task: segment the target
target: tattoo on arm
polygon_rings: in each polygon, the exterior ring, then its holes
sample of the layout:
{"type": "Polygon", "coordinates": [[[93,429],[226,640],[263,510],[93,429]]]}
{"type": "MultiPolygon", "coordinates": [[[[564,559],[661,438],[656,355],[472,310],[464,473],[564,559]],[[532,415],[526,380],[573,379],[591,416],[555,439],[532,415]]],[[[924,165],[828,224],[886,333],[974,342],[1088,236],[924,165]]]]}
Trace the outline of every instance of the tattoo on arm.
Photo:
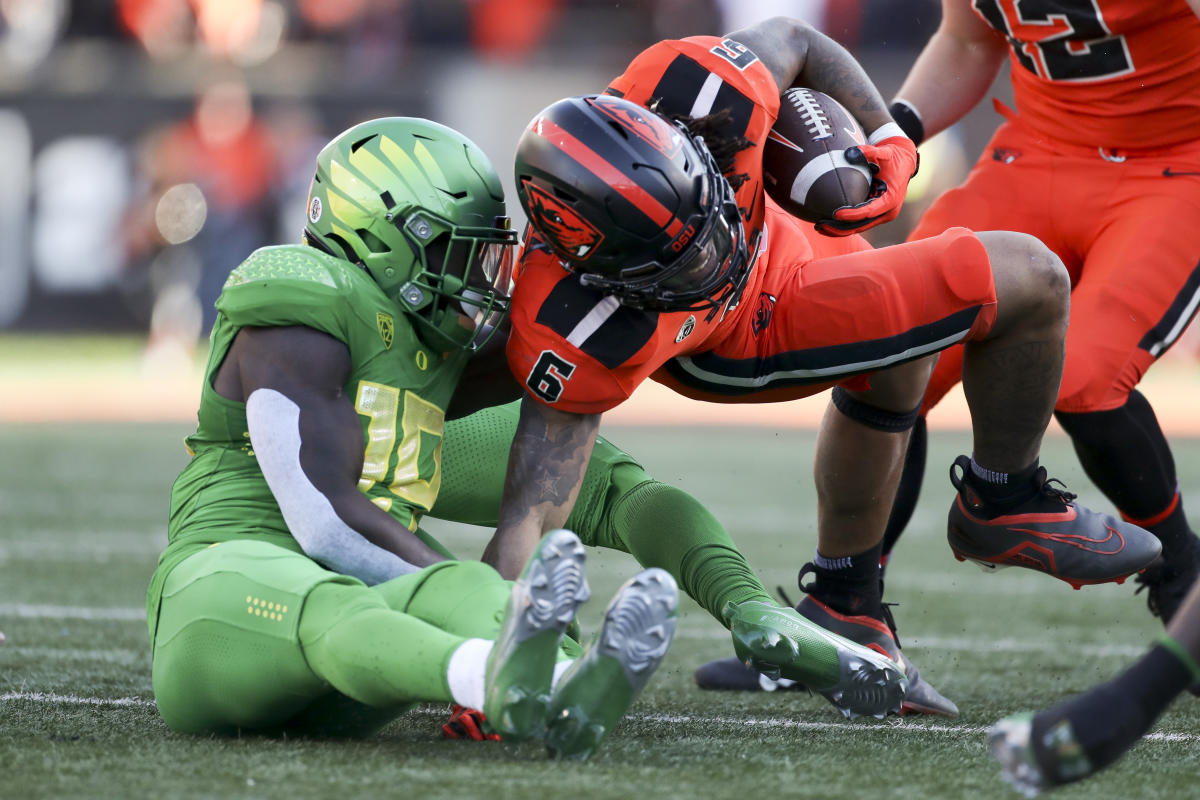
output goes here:
{"type": "Polygon", "coordinates": [[[840,46],[830,40],[827,46],[811,48],[809,57],[796,82],[828,93],[843,103],[855,118],[862,120],[865,115],[886,113],[886,105],[879,92],[858,63],[840,46]]]}
{"type": "Polygon", "coordinates": [[[885,101],[863,68],[846,49],[811,26],[799,20],[777,17],[728,35],[753,50],[772,74],[781,92],[792,86],[802,86],[829,94],[844,105],[863,125],[868,132],[891,120],[885,101]]]}
{"type": "Polygon", "coordinates": [[[564,424],[556,424],[559,420],[548,420],[543,413],[527,413],[523,405],[521,421],[514,442],[505,483],[505,501],[500,527],[514,526],[531,517],[540,514],[552,522],[552,527],[562,524],[570,512],[575,493],[582,481],[597,433],[600,415],[569,415],[564,424]]]}

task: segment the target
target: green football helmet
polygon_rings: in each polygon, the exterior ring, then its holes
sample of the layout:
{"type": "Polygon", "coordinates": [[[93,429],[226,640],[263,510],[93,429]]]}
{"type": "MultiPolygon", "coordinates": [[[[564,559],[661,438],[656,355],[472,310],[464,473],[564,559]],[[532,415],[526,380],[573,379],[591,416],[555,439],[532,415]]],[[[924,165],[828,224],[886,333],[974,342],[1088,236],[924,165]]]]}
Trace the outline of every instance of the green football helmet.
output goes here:
{"type": "Polygon", "coordinates": [[[391,117],[366,121],[343,132],[321,150],[309,194],[305,238],[310,244],[358,265],[418,324],[418,332],[433,347],[479,349],[507,315],[516,235],[505,213],[502,184],[487,157],[471,140],[445,126],[420,118],[391,117]]]}

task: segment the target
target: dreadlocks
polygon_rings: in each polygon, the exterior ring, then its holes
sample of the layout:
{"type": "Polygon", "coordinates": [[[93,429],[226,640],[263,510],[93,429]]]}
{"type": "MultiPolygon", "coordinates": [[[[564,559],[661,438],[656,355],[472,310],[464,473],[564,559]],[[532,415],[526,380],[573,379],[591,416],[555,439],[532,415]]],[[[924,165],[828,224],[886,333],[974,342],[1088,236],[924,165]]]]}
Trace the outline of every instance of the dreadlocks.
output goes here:
{"type": "MultiPolygon", "coordinates": [[[[719,170],[729,182],[732,189],[736,191],[750,176],[746,173],[731,174],[736,155],[743,150],[753,146],[753,142],[742,136],[730,136],[725,131],[733,119],[728,108],[717,112],[700,117],[692,117],[685,114],[666,114],[669,118],[684,125],[691,135],[700,137],[713,157],[719,170]]],[[[656,100],[651,106],[652,111],[658,104],[656,100]]]]}

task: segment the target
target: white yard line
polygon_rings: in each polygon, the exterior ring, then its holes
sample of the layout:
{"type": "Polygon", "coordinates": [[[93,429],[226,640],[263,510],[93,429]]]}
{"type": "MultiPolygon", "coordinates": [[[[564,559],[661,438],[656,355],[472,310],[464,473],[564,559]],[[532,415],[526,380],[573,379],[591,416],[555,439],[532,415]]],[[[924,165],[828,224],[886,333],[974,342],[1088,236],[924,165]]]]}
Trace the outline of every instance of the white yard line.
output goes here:
{"type": "Polygon", "coordinates": [[[64,534],[56,533],[52,536],[41,539],[19,539],[0,542],[0,562],[50,559],[59,562],[109,562],[132,558],[157,559],[167,541],[166,531],[142,532],[110,531],[106,530],[64,534]]]}
{"type": "Polygon", "coordinates": [[[37,692],[9,692],[0,694],[0,702],[18,701],[62,705],[117,706],[155,706],[154,700],[133,697],[111,698],[103,698],[85,697],[37,692]]]}
{"type": "Polygon", "coordinates": [[[44,604],[0,603],[0,620],[6,617],[60,619],[79,619],[109,621],[138,621],[145,622],[146,612],[144,607],[106,607],[64,606],[44,604]]]}
{"type": "Polygon", "coordinates": [[[149,648],[138,650],[127,648],[95,649],[41,647],[29,646],[14,646],[8,645],[0,649],[0,657],[10,654],[29,659],[35,659],[39,661],[78,661],[117,664],[125,666],[140,665],[149,665],[151,658],[149,648]]]}
{"type": "MultiPolygon", "coordinates": [[[[988,731],[987,726],[958,725],[950,724],[943,725],[915,722],[900,718],[890,719],[883,723],[825,722],[804,721],[785,718],[756,718],[645,713],[632,713],[625,716],[629,721],[646,723],[716,725],[731,727],[762,727],[828,731],[877,731],[892,734],[898,732],[920,734],[983,735],[988,731]]],[[[49,704],[130,707],[154,707],[153,700],[138,697],[98,698],[35,692],[9,692],[0,694],[0,702],[28,702],[49,704]]],[[[1145,740],[1171,742],[1200,742],[1200,735],[1168,732],[1151,732],[1145,736],[1145,740]]],[[[419,709],[413,712],[423,716],[442,717],[448,713],[443,709],[419,709]]]]}

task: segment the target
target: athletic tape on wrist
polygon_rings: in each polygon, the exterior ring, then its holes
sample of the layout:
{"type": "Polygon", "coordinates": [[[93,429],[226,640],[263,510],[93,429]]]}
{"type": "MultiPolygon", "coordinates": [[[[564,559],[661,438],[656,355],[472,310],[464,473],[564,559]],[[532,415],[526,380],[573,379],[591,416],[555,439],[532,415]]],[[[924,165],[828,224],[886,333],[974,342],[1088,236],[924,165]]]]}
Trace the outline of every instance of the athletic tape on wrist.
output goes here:
{"type": "Polygon", "coordinates": [[[1200,681],[1200,666],[1184,646],[1171,636],[1164,632],[1158,638],[1157,642],[1183,663],[1183,664],[1191,673],[1194,681],[1200,681]]]}
{"type": "Polygon", "coordinates": [[[910,138],[898,124],[894,122],[889,122],[879,127],[868,136],[868,144],[875,145],[887,139],[894,138],[910,138]]]}
{"type": "Polygon", "coordinates": [[[909,430],[915,425],[920,413],[920,405],[908,412],[899,413],[883,409],[866,403],[855,397],[841,386],[835,386],[832,391],[832,400],[836,408],[848,417],[875,430],[897,433],[909,430]]]}
{"type": "Polygon", "coordinates": [[[902,131],[917,145],[924,141],[925,135],[923,122],[919,113],[908,101],[898,98],[892,102],[889,108],[889,112],[902,131]]]}

